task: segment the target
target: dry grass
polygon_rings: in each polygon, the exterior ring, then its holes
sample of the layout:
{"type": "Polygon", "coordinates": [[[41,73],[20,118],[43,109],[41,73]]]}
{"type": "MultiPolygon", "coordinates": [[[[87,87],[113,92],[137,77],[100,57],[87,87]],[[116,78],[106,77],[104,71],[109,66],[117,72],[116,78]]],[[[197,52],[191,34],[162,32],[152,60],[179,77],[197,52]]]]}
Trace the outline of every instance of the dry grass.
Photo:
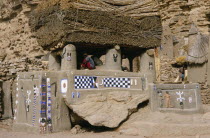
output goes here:
{"type": "Polygon", "coordinates": [[[37,12],[33,12],[32,16],[35,17],[31,22],[31,28],[36,31],[36,34],[39,39],[40,45],[45,46],[49,48],[56,45],[61,39],[65,42],[84,43],[91,43],[96,45],[100,44],[105,45],[113,45],[117,44],[127,46],[138,46],[146,48],[155,46],[160,45],[161,23],[160,18],[155,16],[151,18],[151,16],[140,19],[136,19],[126,14],[133,10],[135,13],[139,13],[134,9],[139,8],[140,4],[136,5],[129,5],[125,10],[123,5],[120,9],[123,8],[121,11],[117,8],[115,6],[107,4],[100,0],[46,0],[39,4],[37,12]]]}
{"type": "MultiPolygon", "coordinates": [[[[46,9],[53,6],[58,5],[60,5],[60,7],[62,10],[71,8],[72,6],[73,8],[73,3],[71,2],[76,2],[77,0],[46,0],[42,2],[41,2],[38,7],[37,10],[38,11],[42,11],[40,10],[46,9]]],[[[79,1],[81,0],[78,0],[79,1]]]]}
{"type": "Polygon", "coordinates": [[[184,65],[182,64],[186,63],[186,56],[181,56],[176,58],[176,63],[179,65],[184,65]]]}

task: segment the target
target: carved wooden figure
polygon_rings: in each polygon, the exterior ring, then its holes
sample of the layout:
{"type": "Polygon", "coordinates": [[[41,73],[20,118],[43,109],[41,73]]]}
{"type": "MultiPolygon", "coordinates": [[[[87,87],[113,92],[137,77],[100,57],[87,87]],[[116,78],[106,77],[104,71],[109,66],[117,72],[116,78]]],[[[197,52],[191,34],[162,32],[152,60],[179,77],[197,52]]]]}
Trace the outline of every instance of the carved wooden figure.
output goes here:
{"type": "Polygon", "coordinates": [[[172,107],[171,104],[171,97],[168,91],[164,94],[165,106],[167,108],[171,108],[172,107]]]}

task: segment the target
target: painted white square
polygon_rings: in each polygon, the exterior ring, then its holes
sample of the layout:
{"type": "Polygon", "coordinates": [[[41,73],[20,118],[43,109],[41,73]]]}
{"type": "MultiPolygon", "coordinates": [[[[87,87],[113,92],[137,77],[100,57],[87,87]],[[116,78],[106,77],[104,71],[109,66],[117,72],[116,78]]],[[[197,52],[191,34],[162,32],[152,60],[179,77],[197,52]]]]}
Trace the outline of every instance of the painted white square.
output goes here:
{"type": "Polygon", "coordinates": [[[68,84],[68,80],[66,79],[62,79],[61,82],[61,93],[67,93],[68,84]]]}

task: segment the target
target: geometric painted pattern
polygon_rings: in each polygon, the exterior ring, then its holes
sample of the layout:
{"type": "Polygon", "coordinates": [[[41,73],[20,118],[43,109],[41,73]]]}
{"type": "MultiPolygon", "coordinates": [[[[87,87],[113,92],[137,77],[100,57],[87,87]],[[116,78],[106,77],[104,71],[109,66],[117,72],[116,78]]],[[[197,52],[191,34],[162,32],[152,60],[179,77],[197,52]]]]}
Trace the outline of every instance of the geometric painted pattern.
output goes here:
{"type": "Polygon", "coordinates": [[[75,76],[74,79],[74,83],[75,89],[87,89],[94,88],[94,81],[95,83],[94,79],[97,77],[87,76],[75,76]]]}
{"type": "Polygon", "coordinates": [[[123,88],[130,88],[131,84],[131,82],[130,78],[104,78],[103,81],[104,87],[108,87],[123,88]]]}

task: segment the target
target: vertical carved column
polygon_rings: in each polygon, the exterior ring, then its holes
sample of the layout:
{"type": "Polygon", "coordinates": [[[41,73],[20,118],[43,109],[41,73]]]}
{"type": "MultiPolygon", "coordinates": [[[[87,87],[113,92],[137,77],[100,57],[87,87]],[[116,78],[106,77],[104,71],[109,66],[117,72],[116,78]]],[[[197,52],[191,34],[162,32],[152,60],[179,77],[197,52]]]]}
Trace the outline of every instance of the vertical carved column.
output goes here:
{"type": "Polygon", "coordinates": [[[152,50],[148,50],[146,51],[140,55],[140,72],[143,74],[150,74],[152,78],[148,78],[150,82],[156,81],[155,80],[155,68],[154,55],[154,51],[152,50]]]}
{"type": "Polygon", "coordinates": [[[141,70],[139,69],[140,65],[139,67],[140,61],[140,57],[138,56],[136,57],[134,57],[133,62],[133,72],[139,72],[141,70]]]}
{"type": "Polygon", "coordinates": [[[120,46],[114,46],[116,47],[108,50],[107,49],[106,58],[106,63],[105,65],[107,70],[117,70],[121,71],[121,51],[119,47],[120,46]]]}
{"type": "Polygon", "coordinates": [[[61,69],[62,70],[72,70],[77,69],[77,63],[76,50],[75,46],[71,44],[70,44],[66,46],[65,46],[63,50],[62,56],[61,69]]]}

